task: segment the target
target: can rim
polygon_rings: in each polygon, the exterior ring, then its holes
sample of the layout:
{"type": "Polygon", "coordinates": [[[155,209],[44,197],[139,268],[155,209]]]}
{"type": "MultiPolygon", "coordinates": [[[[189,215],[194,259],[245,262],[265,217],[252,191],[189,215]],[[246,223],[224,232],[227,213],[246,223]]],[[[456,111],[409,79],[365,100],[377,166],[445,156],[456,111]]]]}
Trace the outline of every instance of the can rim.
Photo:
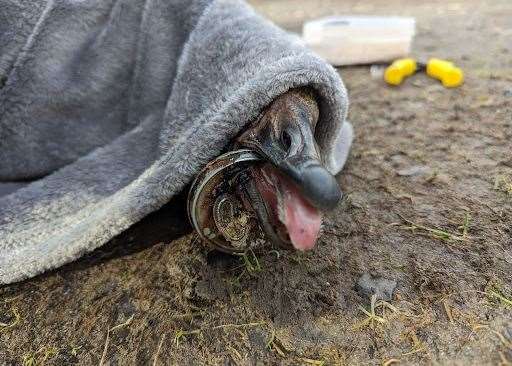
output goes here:
{"type": "Polygon", "coordinates": [[[219,244],[215,243],[203,233],[197,218],[197,207],[200,194],[204,188],[210,181],[221,173],[226,169],[240,163],[262,161],[262,158],[252,150],[248,149],[239,149],[230,151],[219,156],[207,164],[196,177],[193,182],[189,191],[187,208],[189,219],[199,236],[204,240],[219,249],[229,252],[233,252],[234,251],[227,248],[220,247],[219,244]],[[209,166],[220,161],[226,161],[223,165],[211,170],[208,169],[209,166]]]}

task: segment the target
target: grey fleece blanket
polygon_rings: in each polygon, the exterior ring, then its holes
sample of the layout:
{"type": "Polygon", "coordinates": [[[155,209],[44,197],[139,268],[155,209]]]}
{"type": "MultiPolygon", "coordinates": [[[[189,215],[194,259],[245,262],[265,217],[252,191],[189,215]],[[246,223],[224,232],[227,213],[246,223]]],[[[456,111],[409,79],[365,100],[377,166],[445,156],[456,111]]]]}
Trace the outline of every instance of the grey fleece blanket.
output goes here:
{"type": "Polygon", "coordinates": [[[310,52],[298,40],[257,15],[244,2],[220,0],[0,0],[0,183],[0,284],[15,282],[67,263],[98,247],[168,201],[184,187],[207,162],[218,155],[235,135],[278,95],[293,87],[308,85],[316,89],[320,97],[321,118],[317,136],[328,167],[334,173],[342,168],[351,138],[351,129],[344,122],[347,106],[345,89],[335,70],[310,52]]]}

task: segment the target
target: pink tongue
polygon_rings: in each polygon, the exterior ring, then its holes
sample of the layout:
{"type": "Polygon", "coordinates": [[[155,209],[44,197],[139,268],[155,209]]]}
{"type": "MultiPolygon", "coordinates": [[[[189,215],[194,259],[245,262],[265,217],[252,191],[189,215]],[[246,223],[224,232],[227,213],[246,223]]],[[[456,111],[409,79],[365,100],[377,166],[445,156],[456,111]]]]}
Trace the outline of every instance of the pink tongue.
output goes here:
{"type": "Polygon", "coordinates": [[[294,184],[290,182],[287,178],[281,177],[280,182],[285,187],[283,197],[284,215],[283,222],[286,227],[292,243],[295,248],[303,251],[308,250],[313,248],[318,237],[322,220],[320,212],[304,199],[301,193],[294,184]]]}

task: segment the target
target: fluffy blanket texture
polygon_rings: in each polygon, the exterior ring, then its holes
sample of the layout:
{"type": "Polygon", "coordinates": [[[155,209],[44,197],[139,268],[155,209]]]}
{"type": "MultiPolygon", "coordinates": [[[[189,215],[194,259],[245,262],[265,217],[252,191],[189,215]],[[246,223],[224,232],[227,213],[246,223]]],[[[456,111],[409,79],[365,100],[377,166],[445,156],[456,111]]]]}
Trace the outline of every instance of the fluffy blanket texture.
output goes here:
{"type": "Polygon", "coordinates": [[[315,89],[320,97],[321,120],[317,129],[317,140],[331,172],[338,172],[344,163],[351,140],[351,128],[344,121],[347,109],[346,91],[336,71],[305,48],[297,37],[291,36],[259,16],[245,3],[233,0],[40,0],[22,1],[0,0],[0,183],[0,284],[15,282],[67,263],[98,247],[168,201],[181,190],[208,161],[219,155],[233,137],[277,96],[291,88],[307,85],[315,89]]]}

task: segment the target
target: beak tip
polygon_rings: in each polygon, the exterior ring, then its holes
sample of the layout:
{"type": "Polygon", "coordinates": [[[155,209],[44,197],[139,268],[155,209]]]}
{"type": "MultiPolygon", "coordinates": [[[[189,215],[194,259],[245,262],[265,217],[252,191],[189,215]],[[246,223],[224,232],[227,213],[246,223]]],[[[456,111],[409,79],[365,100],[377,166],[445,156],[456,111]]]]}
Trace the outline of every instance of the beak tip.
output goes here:
{"type": "Polygon", "coordinates": [[[332,186],[332,192],[326,194],[324,199],[322,200],[323,202],[323,207],[317,207],[328,211],[335,209],[338,205],[342,198],[342,193],[336,181],[334,179],[334,183],[332,186]]]}
{"type": "Polygon", "coordinates": [[[328,172],[324,167],[319,164],[314,164],[298,170],[295,175],[297,184],[301,187],[304,194],[311,204],[317,208],[324,211],[328,211],[336,208],[342,197],[342,193],[338,183],[333,175],[328,172]]]}

